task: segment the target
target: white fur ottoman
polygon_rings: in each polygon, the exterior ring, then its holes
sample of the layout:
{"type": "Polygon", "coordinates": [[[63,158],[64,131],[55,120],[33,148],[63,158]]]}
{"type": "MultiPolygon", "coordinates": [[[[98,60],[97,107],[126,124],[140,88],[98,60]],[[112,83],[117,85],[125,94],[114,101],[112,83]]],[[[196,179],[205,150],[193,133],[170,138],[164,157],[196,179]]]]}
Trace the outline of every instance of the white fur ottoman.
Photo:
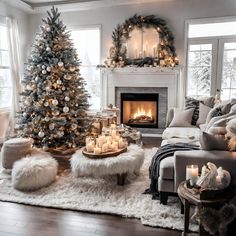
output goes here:
{"type": "Polygon", "coordinates": [[[121,154],[115,157],[111,157],[100,159],[92,159],[88,158],[83,155],[81,150],[79,150],[72,156],[71,161],[71,165],[72,171],[75,177],[85,176],[88,175],[92,175],[96,177],[107,175],[117,175],[117,185],[124,185],[125,180],[127,173],[133,173],[138,174],[143,163],[144,159],[144,150],[137,145],[131,144],[128,148],[127,152],[121,154]]]}
{"type": "Polygon", "coordinates": [[[13,185],[16,189],[23,190],[34,190],[47,186],[52,183],[56,179],[57,171],[58,164],[56,160],[51,157],[49,153],[41,152],[36,152],[29,156],[15,162],[13,166],[12,173],[12,179],[13,185]]]}

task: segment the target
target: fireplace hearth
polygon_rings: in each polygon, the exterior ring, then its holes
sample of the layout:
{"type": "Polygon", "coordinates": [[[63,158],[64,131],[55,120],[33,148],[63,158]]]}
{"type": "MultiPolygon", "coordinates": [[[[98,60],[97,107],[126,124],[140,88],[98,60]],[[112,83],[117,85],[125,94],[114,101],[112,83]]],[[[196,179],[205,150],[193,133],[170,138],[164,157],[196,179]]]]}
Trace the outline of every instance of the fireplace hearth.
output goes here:
{"type": "Polygon", "coordinates": [[[121,93],[121,123],[134,127],[147,128],[158,128],[158,101],[159,95],[155,93],[151,93],[147,94],[143,93],[121,93]]]}

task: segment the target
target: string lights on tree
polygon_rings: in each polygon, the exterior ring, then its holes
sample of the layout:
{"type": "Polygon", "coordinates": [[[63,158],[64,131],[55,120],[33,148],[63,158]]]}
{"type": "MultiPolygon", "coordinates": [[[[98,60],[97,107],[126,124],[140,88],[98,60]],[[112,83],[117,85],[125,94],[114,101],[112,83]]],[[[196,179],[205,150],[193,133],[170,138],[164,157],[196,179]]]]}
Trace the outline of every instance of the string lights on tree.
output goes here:
{"type": "Polygon", "coordinates": [[[70,38],[70,35],[65,26],[59,18],[60,14],[57,9],[53,7],[50,12],[47,12],[47,18],[42,20],[41,32],[37,34],[28,63],[23,81],[24,90],[21,94],[21,108],[18,116],[17,127],[18,135],[20,136],[33,138],[35,147],[47,149],[50,148],[60,148],[64,149],[71,148],[75,148],[83,145],[85,141],[85,137],[88,135],[91,121],[87,114],[87,110],[89,106],[88,99],[89,95],[85,88],[85,82],[80,75],[80,64],[77,53],[70,38]]]}

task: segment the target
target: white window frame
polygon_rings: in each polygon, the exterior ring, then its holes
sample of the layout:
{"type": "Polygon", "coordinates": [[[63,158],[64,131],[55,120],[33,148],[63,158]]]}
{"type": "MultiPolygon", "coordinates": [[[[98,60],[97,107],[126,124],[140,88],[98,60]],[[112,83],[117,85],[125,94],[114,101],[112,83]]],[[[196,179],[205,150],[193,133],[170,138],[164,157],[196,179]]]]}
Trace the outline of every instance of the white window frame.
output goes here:
{"type": "Polygon", "coordinates": [[[212,71],[211,90],[210,95],[214,96],[217,94],[217,90],[221,90],[221,82],[222,72],[223,66],[222,68],[223,56],[223,47],[225,42],[231,42],[235,40],[236,40],[236,35],[218,36],[204,37],[192,38],[188,38],[189,29],[189,25],[194,24],[198,24],[219,23],[232,21],[236,21],[236,16],[232,16],[230,17],[205,18],[198,19],[194,19],[186,20],[185,23],[185,29],[184,52],[184,80],[185,86],[184,90],[185,96],[187,95],[187,91],[188,85],[187,87],[188,80],[187,76],[188,66],[188,53],[189,45],[192,44],[197,44],[212,43],[212,59],[213,57],[212,66],[212,71]]]}
{"type": "MultiPolygon", "coordinates": [[[[99,29],[100,34],[99,38],[100,36],[100,45],[99,58],[99,62],[100,60],[99,64],[101,64],[102,57],[101,59],[101,57],[103,48],[102,47],[102,25],[98,24],[94,24],[90,25],[71,25],[67,28],[71,31],[90,29],[99,29]]],[[[99,109],[89,109],[90,114],[91,113],[95,113],[101,110],[99,109]]],[[[100,74],[100,91],[102,94],[102,77],[100,74]]],[[[100,94],[100,106],[102,106],[102,98],[100,94]]],[[[93,65],[90,67],[94,67],[98,65],[93,65]]],[[[87,64],[85,67],[89,67],[87,64]]]]}

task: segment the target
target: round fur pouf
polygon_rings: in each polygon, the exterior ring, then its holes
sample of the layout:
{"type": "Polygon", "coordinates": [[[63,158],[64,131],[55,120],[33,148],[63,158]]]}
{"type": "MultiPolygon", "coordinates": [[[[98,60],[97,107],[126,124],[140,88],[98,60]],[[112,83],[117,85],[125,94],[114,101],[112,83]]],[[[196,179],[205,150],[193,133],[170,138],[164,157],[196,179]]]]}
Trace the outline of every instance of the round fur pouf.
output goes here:
{"type": "Polygon", "coordinates": [[[13,166],[12,173],[12,182],[15,189],[27,191],[28,190],[34,190],[47,186],[52,183],[56,179],[57,171],[58,164],[56,160],[49,155],[51,154],[44,152],[36,152],[29,156],[15,162],[13,166]]]}
{"type": "Polygon", "coordinates": [[[32,149],[31,147],[32,145],[32,140],[27,138],[13,138],[4,142],[1,152],[2,166],[6,169],[12,169],[14,162],[22,158],[31,153],[32,149]]]}

